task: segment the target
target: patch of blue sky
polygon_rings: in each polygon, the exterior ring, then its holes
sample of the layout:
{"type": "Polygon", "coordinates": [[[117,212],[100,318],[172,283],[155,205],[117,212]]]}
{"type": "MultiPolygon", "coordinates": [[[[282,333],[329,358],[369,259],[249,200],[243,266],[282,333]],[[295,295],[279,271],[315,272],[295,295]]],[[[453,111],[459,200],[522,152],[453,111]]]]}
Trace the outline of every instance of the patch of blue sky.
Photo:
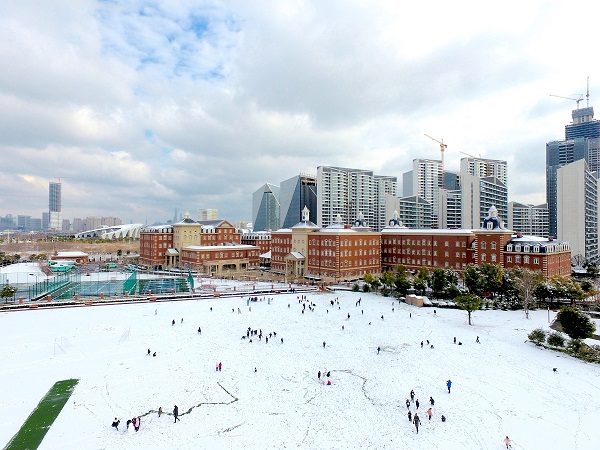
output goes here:
{"type": "Polygon", "coordinates": [[[145,1],[142,6],[116,6],[111,3],[97,9],[97,17],[103,31],[102,41],[103,53],[118,57],[137,71],[142,71],[151,66],[168,75],[177,77],[188,76],[194,79],[221,80],[227,77],[223,68],[232,55],[231,51],[235,46],[240,25],[229,12],[221,9],[211,9],[200,11],[188,11],[178,17],[167,10],[163,11],[154,3],[145,1]]]}
{"type": "Polygon", "coordinates": [[[201,16],[196,16],[192,15],[190,18],[191,22],[189,29],[194,32],[197,38],[202,38],[205,34],[209,28],[209,18],[201,16]]]}

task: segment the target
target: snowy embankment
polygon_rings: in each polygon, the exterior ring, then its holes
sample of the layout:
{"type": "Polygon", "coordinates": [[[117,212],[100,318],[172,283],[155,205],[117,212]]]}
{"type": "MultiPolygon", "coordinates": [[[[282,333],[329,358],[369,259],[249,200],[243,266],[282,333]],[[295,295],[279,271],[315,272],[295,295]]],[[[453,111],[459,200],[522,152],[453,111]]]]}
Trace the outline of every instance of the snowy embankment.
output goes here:
{"type": "Polygon", "coordinates": [[[347,292],[306,294],[316,307],[303,313],[296,294],[279,295],[247,306],[246,298],[223,298],[181,302],[0,313],[0,328],[4,333],[0,355],[4,363],[0,370],[6,388],[0,392],[0,443],[8,442],[53,383],[59,379],[80,378],[79,385],[43,441],[40,449],[123,448],[234,448],[257,449],[299,448],[502,449],[501,439],[508,433],[517,449],[599,449],[600,436],[596,431],[596,418],[600,416],[600,367],[526,343],[527,335],[535,327],[547,327],[547,311],[533,311],[527,321],[519,311],[478,311],[473,314],[474,326],[467,325],[464,311],[445,309],[415,308],[375,295],[347,292]],[[182,420],[174,425],[172,416],[151,413],[143,417],[140,432],[123,432],[125,420],[160,408],[169,413],[178,404],[182,420]],[[407,419],[405,401],[412,388],[420,400],[421,429],[418,435],[407,419]],[[263,338],[241,339],[248,327],[263,330],[263,338]],[[331,386],[317,379],[317,371],[331,371],[331,386]],[[435,398],[432,421],[427,420],[428,397],[435,398]],[[116,415],[122,420],[119,432],[109,426],[116,415]],[[452,379],[452,394],[448,394],[445,382],[452,379]],[[217,362],[224,364],[221,372],[214,371],[217,362]],[[147,356],[147,349],[158,352],[156,357],[147,356]],[[339,303],[332,307],[329,301],[339,298],[339,303]],[[270,331],[277,334],[264,342],[270,331]],[[452,343],[455,336],[463,345],[452,343]],[[443,424],[441,413],[449,419],[443,424]]]}

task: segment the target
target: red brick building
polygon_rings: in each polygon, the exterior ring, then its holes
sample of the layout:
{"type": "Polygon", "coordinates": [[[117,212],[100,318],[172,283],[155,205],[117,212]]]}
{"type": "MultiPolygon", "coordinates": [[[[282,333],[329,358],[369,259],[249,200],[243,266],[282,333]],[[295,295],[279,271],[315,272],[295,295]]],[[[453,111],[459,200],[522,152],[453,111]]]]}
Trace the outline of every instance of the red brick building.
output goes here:
{"type": "Polygon", "coordinates": [[[206,246],[189,246],[182,249],[180,264],[202,273],[217,275],[225,275],[229,272],[238,272],[258,267],[259,261],[260,249],[255,246],[236,244],[228,244],[230,245],[206,246]]]}
{"type": "Polygon", "coordinates": [[[539,237],[516,235],[499,220],[495,208],[491,208],[489,216],[484,220],[483,227],[475,230],[421,229],[407,229],[395,218],[390,221],[390,225],[382,230],[382,270],[394,270],[400,264],[414,271],[421,267],[433,268],[451,268],[459,272],[463,271],[470,262],[477,265],[488,264],[498,264],[505,268],[520,266],[539,272],[547,278],[556,275],[569,276],[571,271],[571,254],[569,244],[539,237]]]}
{"type": "Polygon", "coordinates": [[[526,236],[519,234],[511,239],[507,244],[505,248],[504,259],[504,268],[521,267],[540,272],[547,278],[557,275],[558,276],[571,276],[571,253],[569,244],[551,239],[541,238],[533,236],[526,236]]]}
{"type": "Polygon", "coordinates": [[[166,258],[167,250],[173,248],[173,227],[170,225],[144,227],[140,232],[140,255],[139,260],[140,264],[146,265],[153,268],[158,266],[162,267],[166,267],[166,258]]]}
{"type": "Polygon", "coordinates": [[[155,268],[180,267],[184,264],[180,257],[181,251],[187,247],[198,246],[240,245],[241,241],[241,235],[232,224],[224,220],[202,221],[193,221],[187,213],[185,218],[176,224],[145,227],[140,232],[140,264],[155,268]]]}
{"type": "Polygon", "coordinates": [[[270,252],[271,248],[272,237],[270,232],[264,231],[257,232],[253,232],[245,233],[241,234],[241,243],[247,245],[252,245],[258,247],[261,255],[270,252]]]}
{"type": "Polygon", "coordinates": [[[272,232],[271,261],[271,270],[278,273],[297,278],[305,277],[311,279],[324,277],[336,279],[357,279],[368,273],[379,273],[381,269],[381,234],[373,231],[365,227],[361,219],[357,220],[354,227],[342,224],[340,217],[336,222],[325,228],[321,228],[308,220],[308,211],[306,207],[303,212],[303,221],[299,223],[290,229],[283,229],[272,232]]]}

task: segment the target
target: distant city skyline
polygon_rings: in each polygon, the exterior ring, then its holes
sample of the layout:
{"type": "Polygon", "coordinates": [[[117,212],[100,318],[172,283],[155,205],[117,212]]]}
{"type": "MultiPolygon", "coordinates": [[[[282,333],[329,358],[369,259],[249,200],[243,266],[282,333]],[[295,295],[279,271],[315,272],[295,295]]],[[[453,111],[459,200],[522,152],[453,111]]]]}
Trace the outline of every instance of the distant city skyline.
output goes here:
{"type": "Polygon", "coordinates": [[[572,109],[585,107],[588,75],[591,107],[600,93],[600,61],[594,57],[597,39],[595,27],[580,23],[587,5],[540,1],[524,2],[509,1],[495,6],[492,15],[486,3],[427,2],[406,4],[384,0],[380,2],[243,2],[232,0],[217,2],[100,2],[93,0],[56,4],[26,1],[4,3],[0,24],[0,52],[3,58],[0,99],[0,214],[39,216],[48,209],[48,182],[62,180],[62,217],[118,216],[126,223],[163,223],[172,218],[174,209],[195,215],[199,208],[212,208],[232,223],[252,220],[251,194],[267,182],[280,182],[302,173],[315,173],[318,166],[354,167],[399,178],[411,168],[412,159],[440,159],[439,139],[446,144],[444,170],[457,171],[462,153],[508,161],[509,200],[530,204],[545,203],[545,143],[559,139],[572,109]],[[558,55],[569,55],[566,64],[558,55]]]}

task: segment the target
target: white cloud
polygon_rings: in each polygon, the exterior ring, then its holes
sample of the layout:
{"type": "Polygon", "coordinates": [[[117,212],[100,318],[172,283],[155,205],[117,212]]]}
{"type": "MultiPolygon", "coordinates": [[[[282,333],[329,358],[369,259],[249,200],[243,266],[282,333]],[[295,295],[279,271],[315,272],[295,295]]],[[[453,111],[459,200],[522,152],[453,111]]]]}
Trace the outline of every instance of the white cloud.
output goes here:
{"type": "Polygon", "coordinates": [[[0,48],[4,69],[0,74],[0,177],[4,193],[0,201],[0,213],[40,215],[47,207],[47,182],[60,175],[64,177],[63,209],[65,216],[116,215],[126,221],[167,220],[174,209],[195,211],[204,207],[216,208],[229,220],[250,219],[251,193],[267,181],[276,184],[300,172],[315,173],[318,165],[341,165],[375,170],[379,174],[400,176],[416,157],[439,157],[439,146],[422,135],[426,133],[447,142],[446,167],[456,169],[462,152],[509,160],[509,198],[540,203],[545,199],[544,165],[546,141],[561,139],[574,102],[548,96],[552,94],[568,96],[584,93],[586,76],[590,75],[592,98],[600,89],[600,65],[594,57],[595,30],[581,22],[587,3],[571,6],[557,2],[506,2],[493,8],[484,3],[434,1],[408,5],[402,2],[298,1],[283,2],[207,1],[201,2],[63,2],[57,5],[28,1],[10,3],[0,19],[0,48]],[[33,184],[17,173],[39,181],[33,184]]]}

